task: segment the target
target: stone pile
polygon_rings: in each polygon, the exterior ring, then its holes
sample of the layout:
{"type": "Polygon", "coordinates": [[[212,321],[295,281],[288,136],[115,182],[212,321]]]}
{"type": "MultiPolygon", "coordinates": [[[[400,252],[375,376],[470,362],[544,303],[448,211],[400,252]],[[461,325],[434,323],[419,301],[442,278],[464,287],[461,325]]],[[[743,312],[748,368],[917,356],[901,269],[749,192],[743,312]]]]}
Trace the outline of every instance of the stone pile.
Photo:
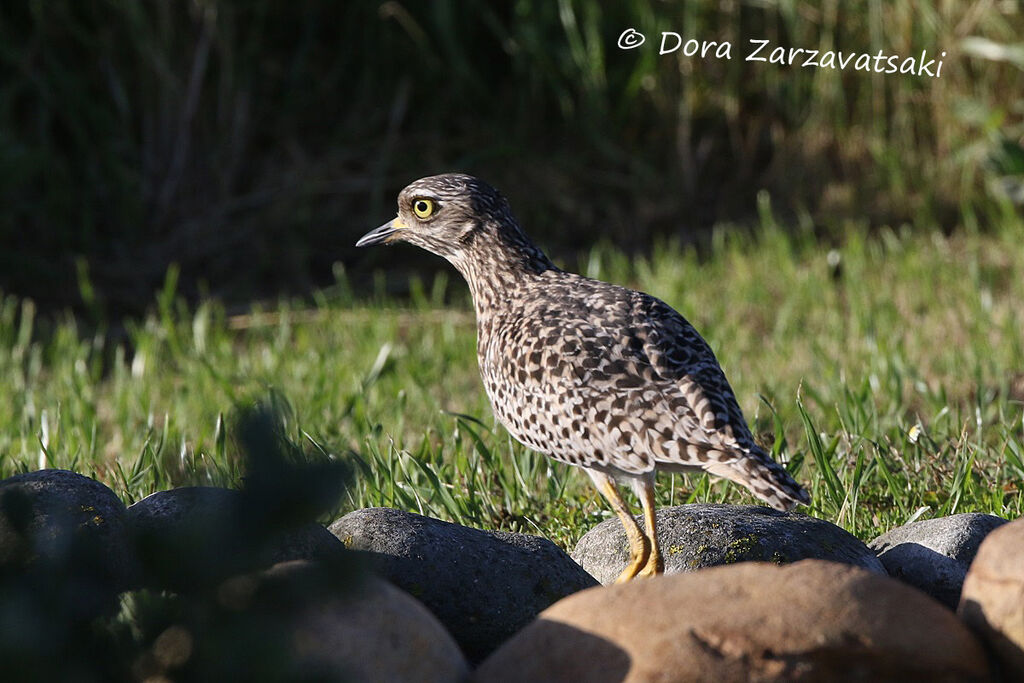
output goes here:
{"type": "Polygon", "coordinates": [[[197,673],[204,646],[184,624],[208,624],[201,636],[233,644],[233,649],[212,643],[213,666],[252,666],[287,678],[416,681],[553,681],[1024,680],[1024,522],[972,513],[922,521],[889,531],[867,545],[827,521],[760,507],[695,504],[658,510],[659,538],[666,560],[666,576],[605,587],[627,560],[626,540],[617,519],[602,523],[583,536],[570,556],[549,541],[535,536],[479,530],[388,508],[356,510],[331,524],[254,529],[235,490],[199,487],[160,492],[126,508],[105,485],[69,471],[46,470],[14,476],[0,483],[0,615],[28,615],[60,605],[58,620],[84,624],[112,617],[125,599],[143,605],[156,594],[183,598],[148,652],[128,665],[135,678],[186,678],[197,673]]]}

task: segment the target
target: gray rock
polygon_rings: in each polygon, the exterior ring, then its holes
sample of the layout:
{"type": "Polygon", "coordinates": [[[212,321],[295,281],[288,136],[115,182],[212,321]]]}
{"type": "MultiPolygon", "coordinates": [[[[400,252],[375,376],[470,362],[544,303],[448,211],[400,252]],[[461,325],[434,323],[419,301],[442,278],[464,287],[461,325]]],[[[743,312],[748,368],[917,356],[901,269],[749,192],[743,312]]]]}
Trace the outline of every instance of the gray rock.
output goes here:
{"type": "Polygon", "coordinates": [[[337,579],[315,563],[300,561],[279,564],[264,573],[255,592],[253,606],[256,610],[277,617],[285,647],[289,654],[285,680],[405,681],[421,683],[458,683],[468,678],[469,670],[459,646],[438,620],[421,603],[386,581],[368,576],[339,587],[337,579]],[[281,605],[286,605],[286,615],[281,615],[281,605]]]}
{"type": "Polygon", "coordinates": [[[89,618],[114,606],[116,596],[134,582],[138,570],[126,523],[125,507],[118,497],[106,486],[90,478],[65,470],[49,469],[16,475],[0,482],[0,565],[7,571],[25,571],[27,576],[51,584],[46,591],[69,591],[69,595],[60,597],[72,618],[89,618]]]}
{"type": "MultiPolygon", "coordinates": [[[[830,522],[794,512],[781,512],[763,506],[710,504],[690,504],[661,509],[656,512],[658,538],[664,559],[666,573],[686,572],[708,567],[746,561],[764,561],[782,564],[807,559],[822,559],[861,567],[884,575],[885,570],[873,553],[857,538],[830,522]]],[[[620,521],[614,517],[597,525],[581,538],[571,556],[603,584],[611,583],[628,564],[629,556],[625,534],[620,521]]]]}
{"type": "MultiPolygon", "coordinates": [[[[355,571],[350,562],[313,562],[301,560],[277,564],[267,570],[237,575],[223,582],[214,594],[147,595],[134,603],[142,608],[135,622],[142,631],[135,641],[144,646],[144,655],[131,658],[131,680],[157,681],[358,681],[456,683],[466,679],[469,669],[457,644],[433,615],[415,599],[385,581],[355,571]]],[[[112,677],[84,678],[78,671],[77,680],[108,680],[112,677]]]]}
{"type": "Polygon", "coordinates": [[[869,547],[875,552],[889,574],[923,591],[953,609],[957,607],[965,577],[982,541],[994,529],[1006,523],[1005,519],[996,516],[978,513],[966,513],[918,521],[893,529],[879,536],[869,543],[869,547]]]}
{"type": "Polygon", "coordinates": [[[325,527],[316,523],[274,530],[251,524],[242,491],[213,487],[182,487],[152,494],[128,508],[128,519],[139,549],[139,555],[145,572],[144,587],[189,592],[211,588],[232,575],[292,560],[329,560],[344,552],[344,547],[325,527]]]}
{"type": "Polygon", "coordinates": [[[471,662],[478,662],[547,607],[567,595],[597,585],[596,581],[555,545],[546,539],[530,535],[479,530],[389,508],[370,508],[349,513],[332,524],[329,529],[350,548],[365,551],[373,570],[419,600],[447,627],[471,662]]]}

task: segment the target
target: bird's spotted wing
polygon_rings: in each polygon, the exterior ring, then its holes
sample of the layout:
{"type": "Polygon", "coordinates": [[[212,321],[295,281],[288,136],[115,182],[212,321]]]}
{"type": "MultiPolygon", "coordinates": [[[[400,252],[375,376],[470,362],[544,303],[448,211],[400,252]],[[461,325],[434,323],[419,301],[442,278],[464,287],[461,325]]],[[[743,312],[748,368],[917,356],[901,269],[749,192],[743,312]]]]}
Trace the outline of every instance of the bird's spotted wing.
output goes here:
{"type": "Polygon", "coordinates": [[[481,348],[481,369],[497,416],[525,444],[575,464],[608,466],[632,472],[650,471],[660,462],[702,467],[717,450],[727,459],[748,450],[753,443],[743,417],[713,353],[689,323],[663,302],[641,293],[576,276],[563,277],[557,286],[544,290],[542,297],[520,299],[506,322],[480,336],[491,341],[481,348]]]}
{"type": "Polygon", "coordinates": [[[673,396],[685,396],[688,409],[693,412],[699,427],[695,429],[684,421],[674,431],[679,447],[662,447],[663,456],[656,461],[661,466],[696,466],[709,472],[735,481],[777,509],[788,509],[799,503],[809,503],[809,496],[788,473],[755,443],[730,386],[710,347],[684,318],[664,302],[644,294],[632,293],[633,328],[644,343],[644,354],[658,379],[671,383],[665,395],[671,405],[673,396]]]}
{"type": "Polygon", "coordinates": [[[733,392],[711,348],[688,321],[676,311],[659,299],[637,292],[631,292],[631,331],[643,343],[643,355],[657,378],[670,384],[666,398],[670,400],[683,396],[700,429],[685,435],[699,442],[706,441],[712,446],[749,450],[754,444],[747,424],[733,392]]]}

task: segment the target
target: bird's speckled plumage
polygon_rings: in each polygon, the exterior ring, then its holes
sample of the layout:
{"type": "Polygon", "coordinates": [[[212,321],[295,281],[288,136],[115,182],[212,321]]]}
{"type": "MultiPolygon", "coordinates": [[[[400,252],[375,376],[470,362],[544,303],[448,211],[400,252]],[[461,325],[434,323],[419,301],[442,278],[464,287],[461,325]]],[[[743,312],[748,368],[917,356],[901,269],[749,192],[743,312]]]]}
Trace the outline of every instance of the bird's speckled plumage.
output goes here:
{"type": "Polygon", "coordinates": [[[775,508],[784,509],[809,500],[805,491],[755,443],[733,393],[710,347],[682,316],[665,303],[649,295],[560,270],[528,239],[514,218],[505,199],[493,187],[468,175],[450,174],[416,180],[399,194],[399,218],[364,237],[360,244],[404,240],[447,258],[465,278],[471,290],[477,321],[477,348],[482,380],[496,416],[517,440],[558,460],[619,478],[651,478],[655,470],[698,469],[735,481],[775,508]],[[434,202],[434,213],[424,221],[412,213],[412,203],[423,198],[434,202]]]}

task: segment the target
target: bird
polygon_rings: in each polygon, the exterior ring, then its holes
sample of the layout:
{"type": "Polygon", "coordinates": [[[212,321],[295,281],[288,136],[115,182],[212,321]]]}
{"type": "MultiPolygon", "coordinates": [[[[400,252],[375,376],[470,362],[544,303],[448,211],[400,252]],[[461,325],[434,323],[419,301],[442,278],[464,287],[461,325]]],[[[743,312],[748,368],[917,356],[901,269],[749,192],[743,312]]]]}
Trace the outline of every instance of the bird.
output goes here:
{"type": "Polygon", "coordinates": [[[397,217],[360,237],[356,247],[407,242],[446,259],[466,279],[476,313],[478,369],[496,419],[523,445],[564,463],[582,468],[620,519],[629,543],[630,561],[615,582],[664,573],[664,563],[657,537],[655,513],[655,474],[660,471],[701,471],[738,483],[775,509],[786,510],[811,501],[807,492],[754,440],[733,391],[710,346],[681,314],[655,296],[561,270],[522,230],[503,194],[484,181],[459,172],[416,179],[399,193],[397,217]],[[644,529],[640,527],[616,486],[629,484],[642,505],[644,529]]]}

